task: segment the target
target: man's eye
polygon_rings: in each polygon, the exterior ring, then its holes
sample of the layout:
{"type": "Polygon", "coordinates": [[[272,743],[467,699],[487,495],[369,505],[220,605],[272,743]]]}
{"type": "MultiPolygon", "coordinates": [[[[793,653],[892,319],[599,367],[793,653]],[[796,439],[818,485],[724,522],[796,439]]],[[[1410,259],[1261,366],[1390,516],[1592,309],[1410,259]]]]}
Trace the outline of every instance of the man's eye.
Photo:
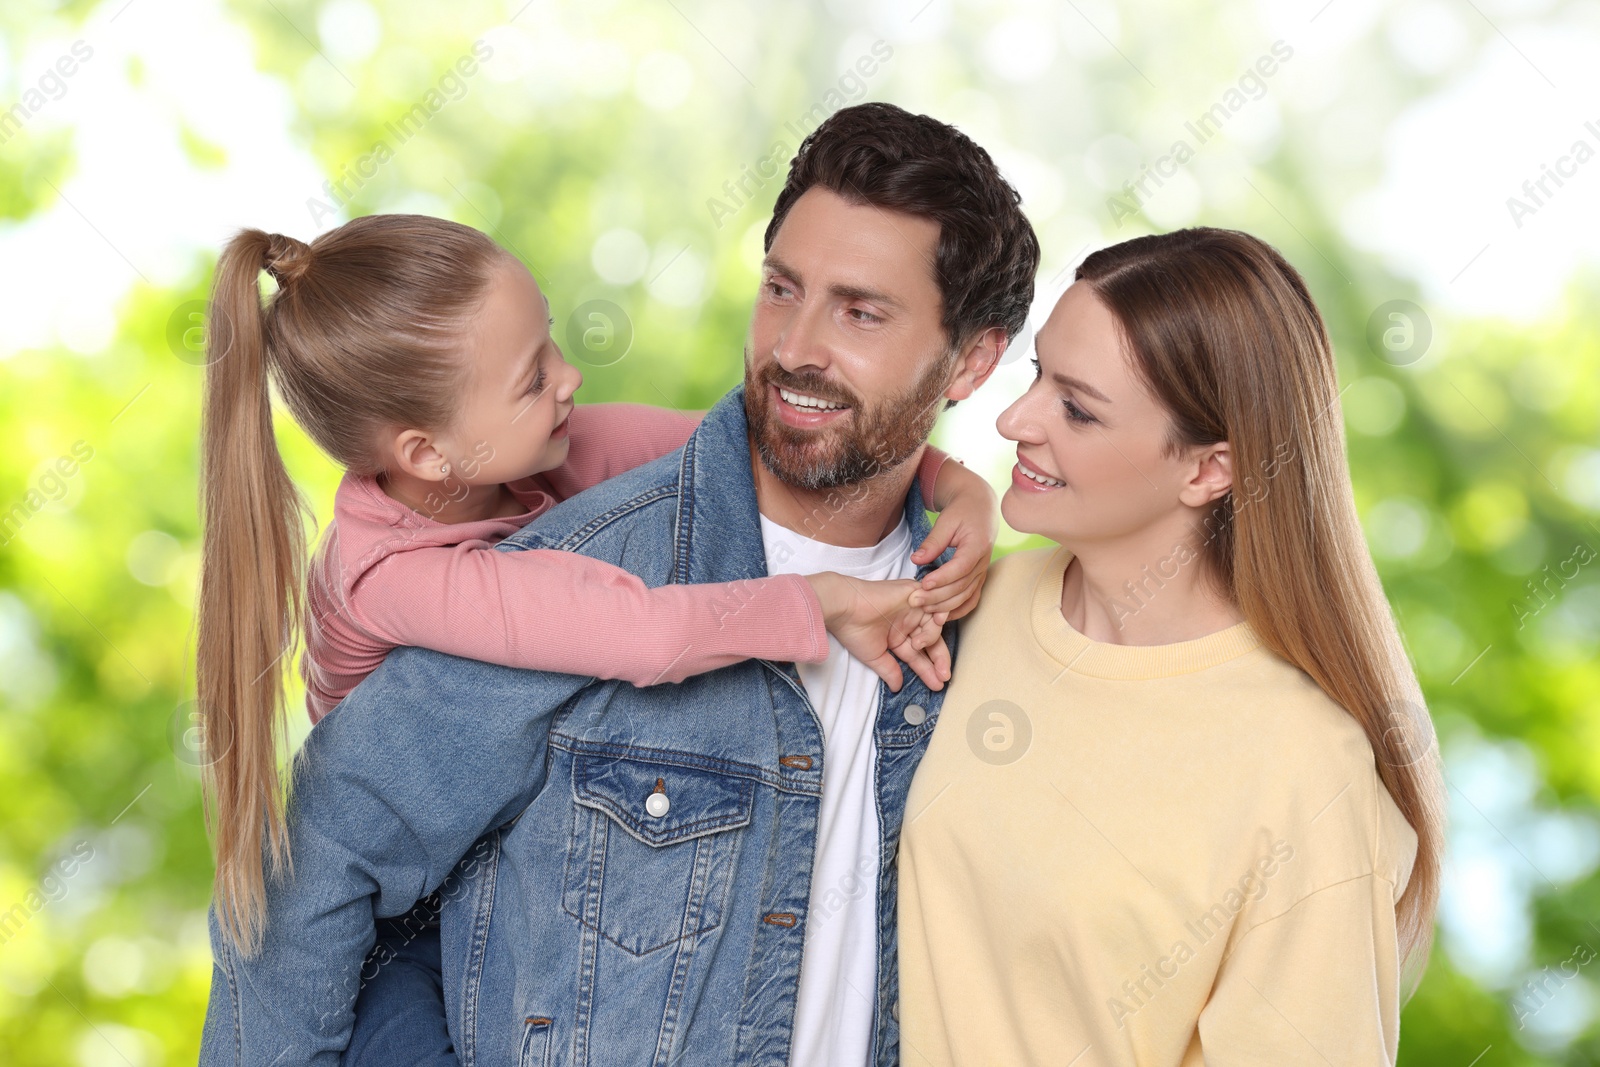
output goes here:
{"type": "Polygon", "coordinates": [[[847,311],[857,322],[866,323],[872,323],[881,322],[882,318],[872,313],[860,308],[852,308],[847,311]]]}
{"type": "Polygon", "coordinates": [[[792,295],[792,290],[780,283],[775,281],[769,281],[766,286],[769,293],[776,297],[783,298],[792,295]]]}

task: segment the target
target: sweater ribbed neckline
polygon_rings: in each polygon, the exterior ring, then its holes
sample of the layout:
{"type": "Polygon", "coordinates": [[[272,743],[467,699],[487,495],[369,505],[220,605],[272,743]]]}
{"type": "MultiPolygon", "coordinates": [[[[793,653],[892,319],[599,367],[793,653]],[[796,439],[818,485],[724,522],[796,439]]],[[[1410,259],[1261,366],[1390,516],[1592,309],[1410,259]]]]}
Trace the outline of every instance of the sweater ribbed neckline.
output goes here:
{"type": "Polygon", "coordinates": [[[1034,637],[1047,654],[1075,673],[1099,678],[1128,680],[1153,679],[1198,672],[1236,658],[1261,646],[1260,638],[1248,622],[1242,622],[1197,639],[1162,645],[1120,645],[1094,641],[1076,630],[1061,614],[1060,606],[1065,570],[1073,555],[1066,548],[1059,548],[1049,556],[1035,582],[1031,608],[1031,620],[1034,637]]]}

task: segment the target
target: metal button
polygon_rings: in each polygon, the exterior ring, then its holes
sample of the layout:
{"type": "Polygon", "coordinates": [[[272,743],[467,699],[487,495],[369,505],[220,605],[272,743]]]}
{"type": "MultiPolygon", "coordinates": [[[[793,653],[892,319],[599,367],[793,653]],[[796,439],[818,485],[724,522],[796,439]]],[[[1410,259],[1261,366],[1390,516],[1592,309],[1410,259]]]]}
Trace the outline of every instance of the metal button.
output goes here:
{"type": "Polygon", "coordinates": [[[926,720],[927,714],[926,709],[917,704],[911,704],[905,707],[903,714],[905,721],[912,726],[920,725],[926,720]]]}
{"type": "Polygon", "coordinates": [[[670,801],[665,791],[664,780],[658,777],[655,789],[647,798],[645,806],[647,812],[651,817],[660,818],[667,814],[670,809],[670,801]]]}

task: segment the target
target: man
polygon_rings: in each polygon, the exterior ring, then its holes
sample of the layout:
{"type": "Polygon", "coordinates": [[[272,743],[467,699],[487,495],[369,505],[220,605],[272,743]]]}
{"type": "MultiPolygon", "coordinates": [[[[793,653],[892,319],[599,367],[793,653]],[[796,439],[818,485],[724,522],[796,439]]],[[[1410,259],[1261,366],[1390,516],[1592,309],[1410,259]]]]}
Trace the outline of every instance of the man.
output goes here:
{"type": "MultiPolygon", "coordinates": [[[[290,823],[295,875],[272,888],[263,953],[241,961],[220,937],[202,1063],[338,1063],[376,915],[398,915],[427,893],[442,892],[443,973],[450,1034],[463,1063],[886,1065],[897,1062],[894,859],[909,781],[935,723],[940,699],[913,676],[894,694],[835,644],[828,662],[804,668],[758,660],[655,688],[492,666],[417,649],[399,649],[312,733],[301,756],[290,823]]],[[[1028,311],[1039,247],[1014,194],[984,151],[952,128],[880,103],[841,110],[802,143],[774,211],[745,353],[745,382],[711,410],[684,449],[561,504],[505,544],[577,551],[624,566],[650,583],[731,581],[782,571],[834,570],[878,579],[919,574],[907,555],[927,534],[915,465],[941,405],[967,398],[989,375],[1028,311]]]]}

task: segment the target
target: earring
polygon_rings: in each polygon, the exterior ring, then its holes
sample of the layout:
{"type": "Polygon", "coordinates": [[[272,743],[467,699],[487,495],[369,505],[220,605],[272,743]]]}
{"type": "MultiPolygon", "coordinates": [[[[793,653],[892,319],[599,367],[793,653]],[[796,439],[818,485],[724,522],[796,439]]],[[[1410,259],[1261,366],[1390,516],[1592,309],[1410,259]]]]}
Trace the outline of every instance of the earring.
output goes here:
{"type": "Polygon", "coordinates": [[[450,464],[447,462],[441,464],[440,470],[441,476],[448,476],[450,472],[450,464]]]}

